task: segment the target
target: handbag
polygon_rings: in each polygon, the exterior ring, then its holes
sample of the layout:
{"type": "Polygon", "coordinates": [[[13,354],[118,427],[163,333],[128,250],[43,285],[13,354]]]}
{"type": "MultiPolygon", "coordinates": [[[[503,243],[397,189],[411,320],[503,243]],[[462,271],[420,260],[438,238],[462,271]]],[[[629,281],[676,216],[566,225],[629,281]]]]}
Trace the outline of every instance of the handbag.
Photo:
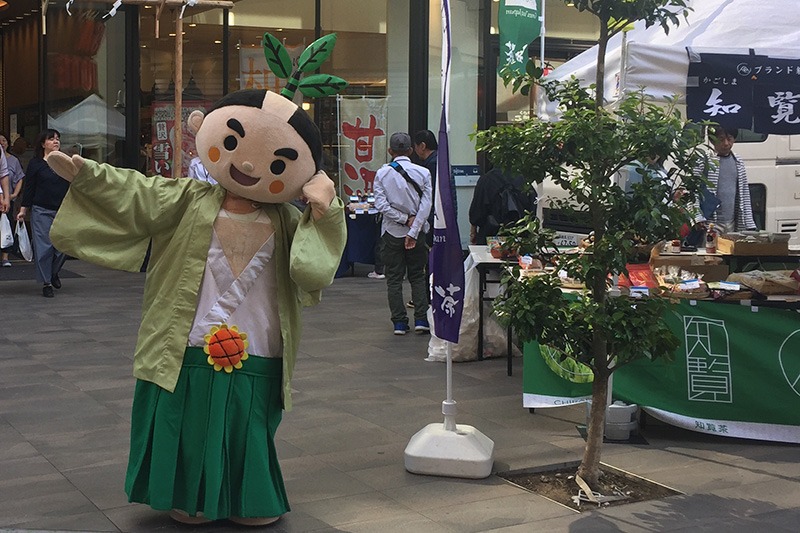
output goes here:
{"type": "Polygon", "coordinates": [[[24,221],[17,221],[15,232],[17,236],[19,252],[26,261],[32,261],[33,256],[33,252],[29,235],[28,234],[26,225],[24,221]]]}
{"type": "Polygon", "coordinates": [[[13,235],[10,223],[6,214],[2,213],[0,216],[0,248],[8,248],[14,245],[14,241],[14,235],[13,235]]]}

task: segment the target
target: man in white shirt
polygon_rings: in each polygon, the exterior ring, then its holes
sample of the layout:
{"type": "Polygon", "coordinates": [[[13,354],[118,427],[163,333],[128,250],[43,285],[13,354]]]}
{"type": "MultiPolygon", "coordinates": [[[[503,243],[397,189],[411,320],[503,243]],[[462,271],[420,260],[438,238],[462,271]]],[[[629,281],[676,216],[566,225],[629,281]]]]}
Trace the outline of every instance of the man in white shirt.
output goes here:
{"type": "Polygon", "coordinates": [[[188,177],[209,183],[213,185],[217,185],[217,182],[209,173],[198,156],[195,156],[190,162],[188,173],[188,177]]]}
{"type": "Polygon", "coordinates": [[[427,221],[432,205],[432,180],[429,169],[412,163],[409,157],[414,149],[411,138],[406,132],[397,132],[391,135],[388,152],[393,158],[393,162],[378,169],[374,183],[375,207],[384,215],[381,229],[382,257],[385,266],[389,306],[395,335],[404,335],[409,329],[408,318],[403,296],[403,280],[407,276],[411,286],[411,294],[414,302],[415,332],[426,334],[430,329],[427,319],[428,301],[425,274],[425,268],[428,258],[428,248],[425,242],[425,233],[432,231],[427,221]]]}

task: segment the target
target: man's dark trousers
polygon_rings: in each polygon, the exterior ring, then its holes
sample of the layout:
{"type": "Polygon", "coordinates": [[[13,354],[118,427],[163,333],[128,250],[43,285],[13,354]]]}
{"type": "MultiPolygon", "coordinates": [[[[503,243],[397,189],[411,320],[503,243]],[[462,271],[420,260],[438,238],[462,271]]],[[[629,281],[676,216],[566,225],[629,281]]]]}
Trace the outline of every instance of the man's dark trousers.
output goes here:
{"type": "Polygon", "coordinates": [[[421,232],[418,236],[415,247],[409,250],[405,250],[405,238],[394,237],[388,233],[384,233],[382,237],[383,246],[382,255],[387,283],[388,300],[392,323],[408,323],[408,317],[403,296],[403,281],[407,275],[411,288],[411,297],[415,304],[414,311],[415,320],[427,320],[428,298],[427,294],[425,269],[428,259],[428,249],[425,243],[425,234],[421,232]]]}

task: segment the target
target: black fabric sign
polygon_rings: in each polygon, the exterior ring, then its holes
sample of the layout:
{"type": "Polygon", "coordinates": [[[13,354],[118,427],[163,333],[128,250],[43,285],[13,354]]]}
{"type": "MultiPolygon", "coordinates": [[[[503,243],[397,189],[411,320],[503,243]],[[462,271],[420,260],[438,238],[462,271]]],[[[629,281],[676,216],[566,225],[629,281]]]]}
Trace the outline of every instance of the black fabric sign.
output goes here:
{"type": "Polygon", "coordinates": [[[784,84],[777,85],[757,84],[754,88],[754,102],[755,106],[754,121],[754,131],[762,133],[789,134],[795,134],[800,133],[800,79],[794,85],[784,84]]]}
{"type": "Polygon", "coordinates": [[[696,121],[708,120],[729,127],[751,129],[759,133],[800,134],[800,58],[793,60],[777,59],[761,55],[700,54],[701,61],[690,63],[686,89],[687,117],[696,121]]]}

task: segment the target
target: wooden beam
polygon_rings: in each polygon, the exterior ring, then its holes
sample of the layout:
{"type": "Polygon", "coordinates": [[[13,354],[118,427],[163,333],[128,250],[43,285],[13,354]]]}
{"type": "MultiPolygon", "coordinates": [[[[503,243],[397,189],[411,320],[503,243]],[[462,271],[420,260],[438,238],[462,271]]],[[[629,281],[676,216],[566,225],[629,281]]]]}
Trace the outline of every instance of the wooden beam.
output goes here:
{"type": "MultiPolygon", "coordinates": [[[[180,7],[184,5],[184,0],[123,0],[123,4],[132,5],[145,5],[158,6],[164,2],[168,7],[180,7]]],[[[232,9],[234,6],[234,0],[198,0],[194,7],[201,7],[224,8],[232,9]]],[[[94,0],[104,3],[113,4],[115,0],[94,0]]]]}
{"type": "Polygon", "coordinates": [[[182,129],[183,125],[182,114],[182,101],[183,79],[182,71],[183,67],[183,19],[176,16],[175,33],[175,96],[174,106],[175,110],[174,125],[175,130],[174,139],[174,147],[173,151],[174,157],[172,176],[176,178],[182,178],[182,129]]]}

